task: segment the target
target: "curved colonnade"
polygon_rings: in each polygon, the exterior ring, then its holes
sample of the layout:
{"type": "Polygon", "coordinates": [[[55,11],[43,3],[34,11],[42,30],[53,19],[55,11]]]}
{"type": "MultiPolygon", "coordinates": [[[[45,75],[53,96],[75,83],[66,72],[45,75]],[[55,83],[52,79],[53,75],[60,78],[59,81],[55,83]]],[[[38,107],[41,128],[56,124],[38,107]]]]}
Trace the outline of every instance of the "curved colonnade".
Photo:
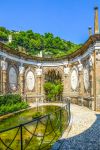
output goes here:
{"type": "Polygon", "coordinates": [[[43,84],[44,84],[46,79],[45,76],[48,72],[53,70],[56,74],[58,73],[60,74],[64,89],[63,90],[63,97],[70,97],[72,102],[77,104],[86,106],[94,110],[100,110],[100,99],[99,101],[100,93],[100,77],[99,73],[100,67],[100,34],[95,34],[97,35],[90,36],[90,37],[86,43],[78,50],[72,54],[65,57],[52,59],[50,58],[45,58],[33,57],[25,54],[21,52],[15,52],[17,51],[11,49],[1,42],[0,44],[0,90],[1,94],[8,93],[18,93],[25,97],[27,96],[27,99],[30,100],[32,99],[34,101],[38,100],[42,101],[45,97],[45,93],[43,88],[43,84]]]}

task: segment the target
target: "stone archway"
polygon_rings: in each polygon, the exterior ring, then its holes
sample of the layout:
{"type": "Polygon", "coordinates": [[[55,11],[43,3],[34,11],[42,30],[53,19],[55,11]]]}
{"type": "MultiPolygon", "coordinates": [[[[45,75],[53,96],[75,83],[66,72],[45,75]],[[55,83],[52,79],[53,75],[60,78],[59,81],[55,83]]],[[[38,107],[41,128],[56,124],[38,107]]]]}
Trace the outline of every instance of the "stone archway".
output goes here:
{"type": "Polygon", "coordinates": [[[57,101],[62,99],[63,86],[62,81],[62,76],[59,71],[54,69],[49,69],[51,70],[47,70],[49,71],[45,73],[45,80],[44,87],[46,99],[51,101],[54,100],[52,101],[57,101]]]}

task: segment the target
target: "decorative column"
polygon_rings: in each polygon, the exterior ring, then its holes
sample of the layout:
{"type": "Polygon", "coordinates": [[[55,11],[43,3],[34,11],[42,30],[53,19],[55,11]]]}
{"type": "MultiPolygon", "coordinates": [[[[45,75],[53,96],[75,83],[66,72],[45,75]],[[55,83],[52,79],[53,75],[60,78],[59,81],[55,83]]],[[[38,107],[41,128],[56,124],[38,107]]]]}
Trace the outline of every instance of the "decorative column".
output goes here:
{"type": "Polygon", "coordinates": [[[100,50],[94,50],[93,57],[94,58],[93,65],[93,81],[94,79],[93,86],[94,100],[94,110],[96,111],[100,111],[100,96],[99,98],[100,92],[99,93],[100,89],[100,87],[99,89],[98,84],[100,80],[99,71],[100,73],[100,64],[98,60],[99,60],[99,57],[100,55],[98,55],[97,56],[96,51],[100,52],[98,51],[100,50]]]}
{"type": "Polygon", "coordinates": [[[100,111],[100,49],[96,50],[96,54],[95,58],[96,56],[95,65],[94,67],[96,67],[95,70],[96,84],[96,104],[95,104],[97,112],[98,111],[100,111]]]}
{"type": "Polygon", "coordinates": [[[43,89],[42,91],[43,86],[43,82],[41,81],[43,81],[42,76],[42,69],[40,65],[39,65],[37,69],[36,70],[37,80],[36,78],[37,85],[37,89],[36,87],[37,91],[37,100],[40,101],[38,102],[43,101],[43,94],[42,96],[43,92],[42,94],[43,89]]]}
{"type": "Polygon", "coordinates": [[[70,83],[69,76],[70,68],[67,66],[68,67],[64,66],[64,85],[63,83],[64,87],[63,97],[65,98],[70,96],[70,84],[69,81],[70,83]]]}
{"type": "Polygon", "coordinates": [[[1,59],[1,94],[4,94],[8,92],[7,89],[8,84],[7,81],[7,65],[6,58],[5,57],[2,61],[1,59]]]}
{"type": "Polygon", "coordinates": [[[90,99],[91,97],[90,102],[90,106],[92,110],[96,110],[96,70],[95,72],[96,66],[95,52],[94,50],[93,54],[90,55],[90,57],[88,61],[90,73],[90,88],[89,86],[90,92],[90,99]]]}
{"type": "Polygon", "coordinates": [[[21,95],[24,95],[24,73],[25,69],[23,65],[21,63],[21,66],[19,66],[19,82],[18,87],[21,95]]]}

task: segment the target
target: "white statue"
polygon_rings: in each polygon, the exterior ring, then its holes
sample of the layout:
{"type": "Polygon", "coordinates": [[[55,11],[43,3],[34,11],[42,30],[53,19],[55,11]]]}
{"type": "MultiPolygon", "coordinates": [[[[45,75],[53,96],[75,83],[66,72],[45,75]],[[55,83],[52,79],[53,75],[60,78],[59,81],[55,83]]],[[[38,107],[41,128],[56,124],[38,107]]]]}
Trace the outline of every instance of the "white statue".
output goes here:
{"type": "Polygon", "coordinates": [[[70,68],[68,67],[64,67],[64,74],[67,75],[69,74],[70,70],[70,68]]]}
{"type": "Polygon", "coordinates": [[[7,68],[7,62],[4,60],[1,61],[1,66],[2,70],[6,70],[7,68]]]}
{"type": "Polygon", "coordinates": [[[36,73],[38,76],[42,75],[42,69],[41,68],[37,68],[36,71],[36,73]]]}
{"type": "Polygon", "coordinates": [[[83,66],[79,58],[78,60],[79,64],[78,67],[79,71],[82,71],[83,70],[83,66]]]}
{"type": "Polygon", "coordinates": [[[23,74],[25,69],[23,66],[19,66],[19,74],[23,74]]]}

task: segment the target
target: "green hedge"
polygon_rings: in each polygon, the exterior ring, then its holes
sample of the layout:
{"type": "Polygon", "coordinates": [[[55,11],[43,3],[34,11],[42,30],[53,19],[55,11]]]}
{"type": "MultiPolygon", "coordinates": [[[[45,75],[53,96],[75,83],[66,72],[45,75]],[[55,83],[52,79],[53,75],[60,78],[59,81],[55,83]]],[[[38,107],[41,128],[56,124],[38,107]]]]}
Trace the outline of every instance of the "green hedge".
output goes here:
{"type": "Polygon", "coordinates": [[[2,105],[15,104],[22,101],[22,99],[20,95],[18,94],[8,94],[6,95],[0,96],[0,107],[2,105]]]}
{"type": "Polygon", "coordinates": [[[9,94],[1,96],[0,97],[0,115],[2,115],[16,111],[27,108],[28,106],[29,105],[25,102],[23,102],[21,96],[17,94],[9,94]]]}
{"type": "Polygon", "coordinates": [[[22,102],[18,103],[9,105],[4,105],[0,106],[0,115],[2,115],[16,111],[27,108],[28,106],[28,104],[24,102],[22,102]]]}

